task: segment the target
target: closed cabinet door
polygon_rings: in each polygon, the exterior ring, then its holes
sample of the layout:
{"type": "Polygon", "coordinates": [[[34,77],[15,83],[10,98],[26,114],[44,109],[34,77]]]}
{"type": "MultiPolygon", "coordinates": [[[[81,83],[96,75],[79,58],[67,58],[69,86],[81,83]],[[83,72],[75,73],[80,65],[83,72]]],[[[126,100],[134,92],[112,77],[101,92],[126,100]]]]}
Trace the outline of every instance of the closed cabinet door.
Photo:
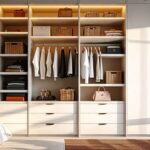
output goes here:
{"type": "Polygon", "coordinates": [[[127,74],[127,105],[128,103],[127,110],[127,134],[130,135],[135,135],[150,134],[150,16],[149,18],[150,10],[150,4],[128,4],[127,9],[128,9],[127,20],[127,74]]]}
{"type": "Polygon", "coordinates": [[[91,0],[93,1],[87,0],[80,0],[81,5],[82,3],[85,4],[91,4],[89,3],[96,4],[96,3],[99,4],[121,4],[125,3],[125,0],[91,0]]]}
{"type": "Polygon", "coordinates": [[[135,3],[135,4],[139,3],[143,4],[141,3],[150,3],[150,0],[126,0],[127,3],[135,3]]]}

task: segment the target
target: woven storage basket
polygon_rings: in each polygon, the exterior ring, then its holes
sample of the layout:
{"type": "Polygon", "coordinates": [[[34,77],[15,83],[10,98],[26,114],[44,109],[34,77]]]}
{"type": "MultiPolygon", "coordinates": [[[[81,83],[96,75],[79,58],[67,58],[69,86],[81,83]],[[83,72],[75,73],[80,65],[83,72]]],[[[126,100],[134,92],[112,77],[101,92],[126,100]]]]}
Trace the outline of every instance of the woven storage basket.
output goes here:
{"type": "Polygon", "coordinates": [[[58,17],[72,17],[72,14],[73,12],[71,8],[60,8],[58,11],[58,17]]]}
{"type": "Polygon", "coordinates": [[[101,30],[100,26],[85,26],[84,29],[84,36],[100,36],[101,34],[101,30]]]}
{"type": "Polygon", "coordinates": [[[99,17],[99,13],[95,11],[90,11],[92,12],[86,12],[85,17],[99,17]]]}
{"type": "Polygon", "coordinates": [[[60,89],[60,100],[63,101],[73,101],[74,99],[74,91],[76,90],[72,89],[60,89]]]}
{"type": "Polygon", "coordinates": [[[24,46],[23,42],[5,42],[5,54],[23,54],[24,52],[24,46]]]}
{"type": "Polygon", "coordinates": [[[51,34],[51,27],[49,26],[33,26],[33,36],[50,36],[51,34]]]}

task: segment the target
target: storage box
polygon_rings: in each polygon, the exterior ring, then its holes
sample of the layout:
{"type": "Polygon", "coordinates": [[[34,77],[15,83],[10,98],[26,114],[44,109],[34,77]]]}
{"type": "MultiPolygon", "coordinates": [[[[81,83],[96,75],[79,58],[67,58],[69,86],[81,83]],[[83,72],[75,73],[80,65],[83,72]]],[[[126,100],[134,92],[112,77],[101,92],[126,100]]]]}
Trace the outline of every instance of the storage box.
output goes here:
{"type": "Polygon", "coordinates": [[[49,26],[33,26],[33,36],[50,36],[51,34],[51,27],[49,26]]]}
{"type": "Polygon", "coordinates": [[[23,42],[5,42],[5,54],[23,54],[24,52],[24,46],[23,42]]]}
{"type": "Polygon", "coordinates": [[[25,97],[23,96],[6,96],[6,101],[25,101],[25,97]]]}
{"type": "Polygon", "coordinates": [[[73,26],[73,36],[77,36],[78,34],[78,27],[77,26],[73,26]]]}
{"type": "Polygon", "coordinates": [[[116,45],[111,45],[113,46],[107,46],[106,53],[111,54],[121,54],[122,52],[122,50],[120,46],[116,45]]]}
{"type": "Polygon", "coordinates": [[[99,17],[99,13],[95,11],[96,12],[92,11],[90,12],[86,12],[85,17],[99,17]]]}
{"type": "Polygon", "coordinates": [[[106,83],[109,84],[118,84],[123,82],[123,81],[122,78],[123,80],[122,74],[123,76],[122,71],[106,71],[106,83]]]}
{"type": "Polygon", "coordinates": [[[99,26],[85,26],[84,29],[84,36],[100,36],[101,34],[101,30],[99,26]]]}
{"type": "Polygon", "coordinates": [[[60,8],[58,11],[58,17],[72,17],[72,14],[73,12],[71,8],[60,8]]]}
{"type": "Polygon", "coordinates": [[[55,26],[53,27],[52,28],[52,36],[72,36],[73,34],[73,28],[70,26],[55,26]]]}
{"type": "Polygon", "coordinates": [[[72,89],[60,89],[60,100],[63,101],[73,101],[74,99],[74,91],[76,90],[72,89]]]}
{"type": "Polygon", "coordinates": [[[25,11],[22,9],[18,10],[14,10],[14,17],[25,17],[25,11]]]}

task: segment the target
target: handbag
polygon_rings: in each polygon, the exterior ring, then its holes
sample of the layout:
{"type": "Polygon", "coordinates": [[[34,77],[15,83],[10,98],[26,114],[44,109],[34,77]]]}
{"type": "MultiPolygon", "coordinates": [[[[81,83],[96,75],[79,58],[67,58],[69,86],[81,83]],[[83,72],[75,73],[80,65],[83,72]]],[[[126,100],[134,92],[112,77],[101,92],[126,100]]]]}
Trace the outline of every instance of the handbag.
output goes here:
{"type": "Polygon", "coordinates": [[[96,101],[106,101],[104,100],[109,101],[111,100],[111,96],[108,90],[107,92],[104,87],[102,87],[103,89],[102,91],[100,86],[97,91],[96,90],[93,96],[93,100],[96,101]]]}

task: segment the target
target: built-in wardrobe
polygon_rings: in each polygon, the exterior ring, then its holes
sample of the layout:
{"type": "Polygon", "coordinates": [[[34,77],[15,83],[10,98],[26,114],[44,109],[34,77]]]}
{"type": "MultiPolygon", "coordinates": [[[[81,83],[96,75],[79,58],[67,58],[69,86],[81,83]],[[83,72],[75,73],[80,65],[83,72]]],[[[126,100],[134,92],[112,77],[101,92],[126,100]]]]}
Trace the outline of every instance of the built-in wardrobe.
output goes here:
{"type": "MultiPolygon", "coordinates": [[[[149,118],[150,114],[149,109],[149,58],[149,30],[150,23],[148,15],[150,8],[148,1],[141,0],[137,1],[131,0],[126,1],[120,0],[98,1],[94,1],[92,5],[83,0],[79,3],[71,4],[45,4],[11,5],[0,5],[0,44],[1,42],[0,56],[0,121],[6,125],[14,135],[44,135],[73,136],[77,137],[82,136],[119,136],[124,137],[132,135],[150,135],[149,118]],[[93,75],[88,76],[87,81],[83,70],[83,55],[87,50],[93,57],[93,75]],[[25,50],[20,54],[6,52],[5,46],[6,42],[23,42],[25,45],[25,50]],[[111,96],[111,101],[93,101],[93,95],[101,86],[101,90],[108,91],[111,96]],[[11,80],[15,81],[19,78],[23,78],[26,84],[25,89],[7,89],[7,85],[11,80]],[[24,70],[20,72],[10,72],[5,70],[12,68],[9,66],[16,64],[16,62],[23,62],[26,66],[24,70]],[[65,56],[65,75],[54,76],[54,65],[56,62],[54,57],[58,57],[58,72],[62,71],[62,67],[64,63],[64,57],[62,61],[62,55],[65,56]],[[97,53],[100,49],[100,60],[103,65],[102,72],[102,78],[97,78],[96,66],[97,62],[97,53]],[[44,58],[45,73],[43,78],[40,68],[36,75],[36,66],[33,61],[38,58],[40,62],[44,58]],[[73,99],[63,100],[60,89],[73,89],[73,99]],[[66,17],[59,16],[59,9],[71,8],[72,12],[72,16],[66,17]],[[9,101],[8,98],[13,95],[20,95],[24,94],[24,101],[9,101]],[[48,54],[51,59],[51,74],[47,76],[46,69],[48,54]],[[50,92],[51,96],[48,100],[41,99],[41,95],[44,90],[50,92]],[[120,75],[119,81],[108,81],[108,74],[115,75],[120,75]],[[24,10],[24,17],[14,17],[14,10],[24,10]],[[61,35],[58,29],[59,25],[64,29],[68,28],[67,35],[61,35]],[[73,58],[72,64],[77,70],[73,69],[71,74],[68,69],[70,58],[73,58]],[[108,48],[120,47],[118,52],[108,52],[108,48]],[[92,28],[96,28],[96,32],[91,36],[87,31],[92,28]],[[16,26],[21,27],[21,31],[15,31],[9,26],[16,26]],[[110,32],[104,32],[110,29],[117,30],[114,35],[110,32]],[[40,27],[46,26],[47,28],[42,31],[40,27]],[[95,17],[89,16],[95,12],[95,17]]],[[[38,63],[38,66],[43,65],[38,63]]]]}

